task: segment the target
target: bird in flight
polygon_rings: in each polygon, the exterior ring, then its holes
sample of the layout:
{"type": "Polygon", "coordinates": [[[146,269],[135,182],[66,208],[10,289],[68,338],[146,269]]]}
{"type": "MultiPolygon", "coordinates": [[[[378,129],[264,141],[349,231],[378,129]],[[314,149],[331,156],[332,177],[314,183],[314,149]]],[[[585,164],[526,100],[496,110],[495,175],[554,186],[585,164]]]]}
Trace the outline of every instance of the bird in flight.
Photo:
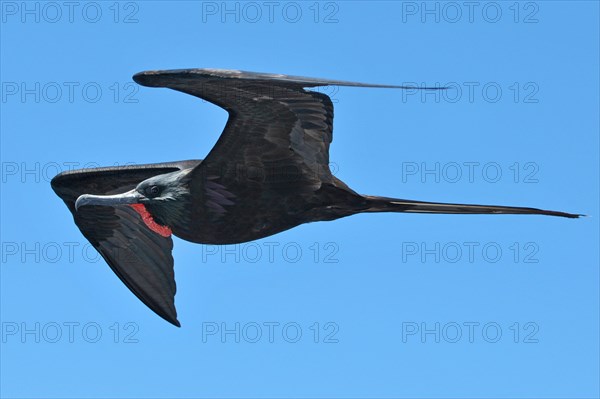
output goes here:
{"type": "Polygon", "coordinates": [[[380,85],[231,70],[205,69],[144,71],[133,76],[133,80],[143,86],[169,88],[201,98],[228,110],[229,117],[223,132],[205,159],[140,165],[75,170],[61,173],[51,180],[52,188],[65,203],[73,215],[76,225],[128,288],[153,311],[172,324],[180,327],[174,303],[175,285],[172,235],[191,242],[206,244],[234,244],[260,239],[308,222],[329,221],[363,212],[389,212],[463,214],[535,214],[576,218],[580,215],[534,208],[425,202],[359,194],[333,175],[329,167],[329,151],[333,128],[333,104],[326,94],[305,89],[328,85],[389,88],[408,88],[402,86],[380,85]]]}

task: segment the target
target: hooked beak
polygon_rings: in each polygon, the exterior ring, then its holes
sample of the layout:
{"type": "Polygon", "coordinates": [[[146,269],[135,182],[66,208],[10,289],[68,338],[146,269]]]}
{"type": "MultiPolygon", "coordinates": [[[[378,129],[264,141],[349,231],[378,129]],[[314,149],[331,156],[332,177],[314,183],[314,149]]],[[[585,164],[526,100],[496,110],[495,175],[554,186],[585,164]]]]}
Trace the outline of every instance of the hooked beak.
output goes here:
{"type": "Polygon", "coordinates": [[[109,206],[113,206],[125,204],[137,204],[142,197],[142,195],[134,189],[132,190],[121,194],[111,195],[98,195],[84,194],[78,197],[75,203],[75,209],[78,210],[81,206],[90,205],[109,206]]]}

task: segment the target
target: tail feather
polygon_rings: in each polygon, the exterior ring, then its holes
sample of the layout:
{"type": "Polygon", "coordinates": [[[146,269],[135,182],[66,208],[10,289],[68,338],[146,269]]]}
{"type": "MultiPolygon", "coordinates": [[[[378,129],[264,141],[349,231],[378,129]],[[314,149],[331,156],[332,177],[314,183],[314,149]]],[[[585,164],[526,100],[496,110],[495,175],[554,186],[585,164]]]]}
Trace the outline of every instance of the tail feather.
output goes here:
{"type": "Polygon", "coordinates": [[[368,207],[362,212],[395,212],[418,213],[457,214],[533,214],[555,216],[570,218],[578,218],[584,215],[555,211],[524,207],[520,207],[489,205],[459,204],[426,202],[375,196],[365,196],[368,207]]]}

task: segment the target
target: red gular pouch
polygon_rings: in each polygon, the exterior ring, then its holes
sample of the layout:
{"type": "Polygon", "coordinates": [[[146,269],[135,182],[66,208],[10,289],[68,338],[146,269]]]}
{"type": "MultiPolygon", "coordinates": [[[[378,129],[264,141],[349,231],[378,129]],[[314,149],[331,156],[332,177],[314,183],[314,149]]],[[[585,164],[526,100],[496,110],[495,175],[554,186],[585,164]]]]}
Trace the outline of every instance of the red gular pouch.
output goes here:
{"type": "Polygon", "coordinates": [[[144,204],[131,204],[130,206],[140,215],[144,223],[149,229],[158,234],[164,237],[170,237],[172,234],[172,230],[168,226],[164,226],[157,223],[152,216],[148,211],[144,204]]]}

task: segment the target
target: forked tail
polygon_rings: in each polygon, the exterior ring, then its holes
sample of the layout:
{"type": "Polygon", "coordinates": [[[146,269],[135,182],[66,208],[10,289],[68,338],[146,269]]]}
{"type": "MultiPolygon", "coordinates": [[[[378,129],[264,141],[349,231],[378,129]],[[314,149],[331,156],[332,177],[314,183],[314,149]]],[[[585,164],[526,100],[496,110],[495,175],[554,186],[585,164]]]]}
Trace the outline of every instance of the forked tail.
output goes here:
{"type": "Polygon", "coordinates": [[[418,213],[457,214],[532,214],[577,218],[585,215],[567,213],[563,212],[538,209],[536,208],[486,205],[440,203],[416,201],[375,196],[364,196],[369,207],[362,212],[395,212],[418,213]]]}

